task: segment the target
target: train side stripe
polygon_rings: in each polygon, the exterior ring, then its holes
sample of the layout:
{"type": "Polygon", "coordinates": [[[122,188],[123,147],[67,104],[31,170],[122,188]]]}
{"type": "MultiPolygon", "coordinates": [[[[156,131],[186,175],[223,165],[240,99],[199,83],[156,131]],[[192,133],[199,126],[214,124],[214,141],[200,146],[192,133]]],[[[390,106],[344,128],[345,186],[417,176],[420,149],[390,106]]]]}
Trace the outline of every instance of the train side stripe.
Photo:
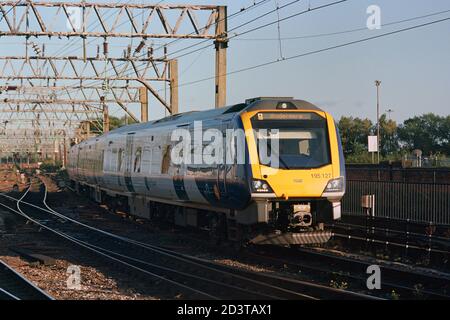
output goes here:
{"type": "Polygon", "coordinates": [[[174,189],[178,198],[178,200],[183,200],[185,201],[190,200],[185,187],[183,176],[173,176],[173,183],[174,189]]]}

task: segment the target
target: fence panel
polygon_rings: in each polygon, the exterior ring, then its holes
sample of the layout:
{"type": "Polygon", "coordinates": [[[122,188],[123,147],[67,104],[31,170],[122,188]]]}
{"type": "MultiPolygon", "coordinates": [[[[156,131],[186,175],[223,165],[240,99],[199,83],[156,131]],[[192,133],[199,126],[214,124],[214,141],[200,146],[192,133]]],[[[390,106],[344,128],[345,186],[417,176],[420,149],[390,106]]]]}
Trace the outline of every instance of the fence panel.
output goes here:
{"type": "Polygon", "coordinates": [[[365,214],[361,206],[361,196],[375,194],[375,216],[403,220],[409,219],[414,222],[419,222],[450,225],[450,184],[422,183],[392,182],[394,181],[375,181],[347,180],[347,191],[342,203],[343,207],[343,214],[361,215],[365,214]]]}

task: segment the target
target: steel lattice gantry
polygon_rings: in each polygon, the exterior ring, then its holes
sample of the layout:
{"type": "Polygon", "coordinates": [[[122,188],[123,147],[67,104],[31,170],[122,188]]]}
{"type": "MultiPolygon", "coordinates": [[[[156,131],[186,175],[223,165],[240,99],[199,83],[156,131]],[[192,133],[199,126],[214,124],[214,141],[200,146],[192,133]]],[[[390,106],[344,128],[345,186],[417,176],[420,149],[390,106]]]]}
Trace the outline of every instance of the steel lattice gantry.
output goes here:
{"type": "Polygon", "coordinates": [[[8,136],[6,132],[8,127],[15,123],[14,129],[31,129],[39,134],[45,127],[76,126],[65,132],[65,137],[83,131],[83,127],[92,125],[103,131],[108,131],[108,104],[118,104],[134,121],[148,121],[148,93],[171,113],[178,113],[178,61],[168,58],[165,46],[163,54],[156,55],[151,39],[194,39],[214,40],[216,51],[216,82],[215,91],[217,108],[226,104],[226,58],[227,38],[226,7],[213,5],[181,5],[117,3],[62,2],[25,0],[21,1],[0,1],[0,44],[5,38],[25,40],[25,53],[21,55],[0,54],[0,125],[6,130],[1,141],[2,147],[8,136]],[[63,41],[64,37],[69,41],[82,38],[82,46],[73,48],[69,53],[47,53],[45,44],[55,41],[63,41]],[[121,39],[138,39],[122,48],[120,53],[110,51],[111,43],[121,39]],[[170,90],[169,99],[159,93],[156,83],[168,83],[170,90]],[[141,104],[141,113],[139,118],[130,110],[129,105],[134,103],[141,104]],[[98,42],[93,47],[90,43],[94,40],[98,42]],[[39,45],[33,42],[42,39],[39,45]]]}
{"type": "MultiPolygon", "coordinates": [[[[111,58],[90,57],[82,58],[74,56],[64,57],[42,56],[15,56],[0,56],[0,80],[18,80],[30,84],[24,86],[20,84],[0,86],[0,91],[16,91],[21,94],[39,93],[38,87],[42,88],[41,92],[45,94],[45,88],[34,83],[41,81],[47,82],[47,90],[57,90],[71,99],[74,91],[81,94],[85,100],[96,98],[100,101],[100,97],[104,95],[102,86],[89,84],[93,82],[106,80],[111,83],[120,81],[125,84],[108,87],[114,101],[123,107],[128,103],[139,103],[139,86],[130,86],[128,82],[136,82],[141,84],[148,90],[170,111],[172,107],[158,93],[150,83],[157,81],[170,81],[168,73],[170,61],[164,58],[156,59],[152,57],[138,58],[133,57],[111,58]],[[56,81],[71,81],[72,85],[68,86],[56,86],[56,81]]],[[[132,118],[137,120],[136,116],[124,108],[132,118]]]]}
{"type": "Polygon", "coordinates": [[[218,36],[212,26],[217,22],[220,6],[208,5],[164,5],[120,3],[107,3],[67,2],[32,1],[0,1],[0,11],[4,13],[7,28],[0,28],[0,36],[47,36],[68,37],[72,36],[91,37],[104,37],[170,38],[217,39],[218,36]],[[61,30],[61,25],[52,22],[58,21],[63,14],[70,22],[72,31],[61,30]],[[71,20],[68,8],[81,8],[80,21],[71,20]],[[209,16],[205,23],[200,24],[196,16],[199,11],[207,12],[209,16]],[[178,11],[179,15],[173,24],[167,16],[168,11],[178,11]],[[188,19],[191,30],[187,32],[180,32],[180,27],[188,19]],[[43,10],[52,10],[48,20],[42,19],[43,10]],[[144,24],[140,27],[136,17],[144,16],[144,24]],[[105,21],[104,16],[112,16],[114,22],[109,24],[105,21]],[[35,24],[25,23],[26,19],[35,21],[35,24]],[[12,7],[13,15],[5,15],[12,7]],[[155,31],[156,26],[161,28],[163,32],[155,31]],[[93,24],[97,28],[87,28],[93,24]],[[123,32],[124,29],[132,31],[123,32]]]}

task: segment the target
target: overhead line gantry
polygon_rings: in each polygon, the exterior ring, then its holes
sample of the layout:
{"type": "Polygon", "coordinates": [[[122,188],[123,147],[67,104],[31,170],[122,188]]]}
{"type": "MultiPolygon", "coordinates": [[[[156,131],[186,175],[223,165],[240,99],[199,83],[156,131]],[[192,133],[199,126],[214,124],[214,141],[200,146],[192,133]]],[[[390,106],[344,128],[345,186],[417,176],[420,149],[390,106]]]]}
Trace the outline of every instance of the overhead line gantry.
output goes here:
{"type": "Polygon", "coordinates": [[[34,117],[36,121],[31,121],[32,126],[46,120],[71,120],[71,124],[103,121],[100,127],[105,132],[109,130],[109,104],[116,104],[135,121],[148,121],[149,94],[171,114],[178,114],[178,60],[168,59],[167,50],[160,56],[155,56],[151,39],[213,40],[215,44],[215,92],[216,108],[226,105],[226,53],[228,44],[226,7],[214,5],[170,4],[104,3],[64,1],[0,1],[0,39],[22,37],[26,39],[25,55],[0,55],[0,116],[0,120],[10,126],[23,120],[25,125],[34,117]],[[83,43],[79,54],[68,55],[46,52],[45,44],[51,41],[60,41],[65,38],[82,38],[83,43]],[[121,52],[109,50],[110,41],[115,39],[141,39],[124,46],[121,52]],[[168,84],[169,96],[162,96],[155,83],[168,84]],[[87,38],[100,39],[103,43],[88,47],[86,43],[87,38]],[[140,117],[136,116],[130,109],[130,104],[140,104],[140,117]],[[46,42],[34,43],[43,38],[46,42]],[[88,53],[96,49],[97,54],[88,53]]]}

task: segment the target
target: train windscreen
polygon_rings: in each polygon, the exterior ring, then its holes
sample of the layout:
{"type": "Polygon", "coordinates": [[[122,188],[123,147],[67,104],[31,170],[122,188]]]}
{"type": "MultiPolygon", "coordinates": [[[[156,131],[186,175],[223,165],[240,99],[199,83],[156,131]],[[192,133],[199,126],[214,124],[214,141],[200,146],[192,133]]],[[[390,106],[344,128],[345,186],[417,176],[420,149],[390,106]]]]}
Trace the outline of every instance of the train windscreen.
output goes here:
{"type": "Polygon", "coordinates": [[[278,166],[285,169],[294,169],[317,168],[326,165],[330,163],[330,157],[328,132],[326,119],[325,119],[314,113],[260,113],[253,117],[252,122],[258,148],[260,163],[265,164],[262,159],[277,157],[279,161],[271,161],[269,165],[273,167],[278,166]],[[265,152],[266,157],[262,157],[262,152],[265,152]]]}

